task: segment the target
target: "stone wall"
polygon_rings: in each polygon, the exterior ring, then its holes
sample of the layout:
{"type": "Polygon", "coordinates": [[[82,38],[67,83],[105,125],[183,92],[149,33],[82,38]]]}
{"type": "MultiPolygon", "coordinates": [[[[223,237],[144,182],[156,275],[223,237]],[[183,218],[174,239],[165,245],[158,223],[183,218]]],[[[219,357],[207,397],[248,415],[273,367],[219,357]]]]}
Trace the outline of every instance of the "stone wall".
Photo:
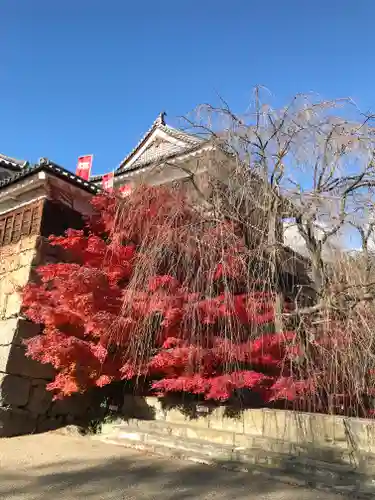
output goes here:
{"type": "Polygon", "coordinates": [[[22,239],[17,243],[0,248],[0,436],[9,436],[41,431],[78,421],[82,418],[87,411],[88,405],[88,396],[71,397],[64,401],[52,402],[52,394],[46,390],[46,384],[54,378],[54,371],[52,366],[39,363],[25,356],[25,348],[23,341],[41,332],[41,326],[35,324],[22,317],[21,304],[21,298],[17,288],[24,286],[32,277],[34,267],[42,263],[51,262],[59,260],[56,249],[49,246],[41,236],[30,236],[22,239]]]}
{"type": "Polygon", "coordinates": [[[275,441],[284,451],[286,443],[289,450],[303,449],[316,450],[336,451],[340,457],[349,463],[353,463],[358,452],[375,453],[375,421],[371,420],[355,418],[347,418],[338,416],[268,409],[246,409],[236,412],[228,409],[224,406],[220,406],[206,413],[198,413],[195,418],[188,415],[180,408],[163,409],[162,404],[154,398],[149,398],[148,404],[155,409],[155,419],[168,422],[187,425],[191,426],[190,437],[200,437],[204,434],[209,439],[220,442],[226,441],[240,447],[248,444],[248,436],[262,440],[275,441]],[[199,429],[203,429],[205,433],[199,433],[199,429]],[[223,431],[229,434],[222,435],[223,431]],[[215,434],[215,430],[220,432],[215,434]]]}
{"type": "Polygon", "coordinates": [[[107,421],[102,427],[102,433],[93,439],[169,456],[246,471],[256,474],[264,474],[294,483],[307,484],[351,493],[348,498],[357,498],[356,494],[368,494],[370,499],[375,497],[375,420],[267,409],[236,409],[224,406],[211,407],[194,404],[171,405],[154,397],[135,397],[130,395],[125,397],[122,415],[117,420],[107,421]]]}
{"type": "Polygon", "coordinates": [[[237,410],[223,406],[211,407],[194,404],[186,405],[167,405],[161,400],[155,397],[145,397],[125,396],[122,413],[127,420],[132,421],[147,419],[183,427],[187,429],[186,437],[247,448],[250,444],[273,443],[273,450],[303,452],[318,453],[322,459],[325,451],[332,459],[335,454],[348,465],[360,461],[360,454],[373,454],[373,466],[375,471],[375,420],[371,419],[350,418],[338,416],[271,409],[241,409],[237,410]]]}

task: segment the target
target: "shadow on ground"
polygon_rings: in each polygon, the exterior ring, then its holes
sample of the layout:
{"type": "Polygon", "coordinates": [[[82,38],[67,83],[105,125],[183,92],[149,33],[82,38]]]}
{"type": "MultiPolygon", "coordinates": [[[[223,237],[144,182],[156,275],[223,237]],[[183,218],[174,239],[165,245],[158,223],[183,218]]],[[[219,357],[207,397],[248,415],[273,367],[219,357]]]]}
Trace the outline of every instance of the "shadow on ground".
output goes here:
{"type": "Polygon", "coordinates": [[[43,444],[40,435],[0,440],[0,498],[9,500],[89,499],[99,500],[143,499],[184,500],[201,499],[240,500],[244,499],[295,500],[336,500],[344,497],[294,486],[244,472],[235,472],[203,465],[152,456],[119,447],[97,443],[91,444],[87,438],[75,439],[65,436],[49,436],[43,444]]]}

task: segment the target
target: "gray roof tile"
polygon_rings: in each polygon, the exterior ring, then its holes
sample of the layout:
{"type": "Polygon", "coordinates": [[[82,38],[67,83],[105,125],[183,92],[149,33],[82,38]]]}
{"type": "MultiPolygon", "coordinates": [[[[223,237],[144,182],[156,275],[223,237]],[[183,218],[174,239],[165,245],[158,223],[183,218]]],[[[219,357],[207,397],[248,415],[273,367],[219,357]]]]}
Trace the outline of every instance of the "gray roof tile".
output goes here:
{"type": "Polygon", "coordinates": [[[13,170],[18,170],[27,166],[28,162],[21,160],[15,159],[13,158],[0,153],[0,165],[6,167],[4,168],[9,168],[13,170]]]}
{"type": "Polygon", "coordinates": [[[69,182],[91,193],[95,194],[101,191],[101,188],[89,182],[82,179],[71,172],[44,158],[39,164],[31,165],[26,166],[6,178],[0,180],[0,190],[21,180],[41,171],[45,171],[69,182]]]}

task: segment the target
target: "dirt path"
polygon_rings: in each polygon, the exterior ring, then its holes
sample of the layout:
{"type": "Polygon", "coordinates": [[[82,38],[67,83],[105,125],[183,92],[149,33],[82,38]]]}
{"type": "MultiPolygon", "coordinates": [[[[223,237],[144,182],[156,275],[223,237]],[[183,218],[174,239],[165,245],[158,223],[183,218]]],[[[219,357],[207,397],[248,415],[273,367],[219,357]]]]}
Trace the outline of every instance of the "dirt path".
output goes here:
{"type": "Polygon", "coordinates": [[[88,438],[74,437],[52,433],[0,440],[0,500],[27,500],[85,499],[92,500],[149,500],[153,499],[174,500],[204,499],[233,500],[339,500],[343,497],[286,485],[260,478],[255,479],[245,473],[237,473],[186,462],[150,456],[123,448],[93,441],[88,438]]]}

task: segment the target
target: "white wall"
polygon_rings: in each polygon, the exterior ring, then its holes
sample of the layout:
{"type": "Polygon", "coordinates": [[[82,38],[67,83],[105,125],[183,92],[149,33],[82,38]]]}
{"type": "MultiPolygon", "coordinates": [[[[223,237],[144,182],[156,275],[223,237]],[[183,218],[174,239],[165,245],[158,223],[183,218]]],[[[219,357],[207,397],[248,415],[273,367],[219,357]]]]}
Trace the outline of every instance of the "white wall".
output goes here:
{"type": "MultiPolygon", "coordinates": [[[[300,234],[296,225],[295,222],[290,221],[286,221],[283,223],[284,239],[284,245],[288,246],[294,250],[302,255],[307,257],[309,256],[304,239],[300,234]]],[[[333,257],[336,253],[342,246],[340,243],[340,235],[330,238],[323,248],[323,254],[325,258],[333,257]]],[[[316,226],[316,235],[318,238],[323,236],[323,226],[316,226]]]]}

